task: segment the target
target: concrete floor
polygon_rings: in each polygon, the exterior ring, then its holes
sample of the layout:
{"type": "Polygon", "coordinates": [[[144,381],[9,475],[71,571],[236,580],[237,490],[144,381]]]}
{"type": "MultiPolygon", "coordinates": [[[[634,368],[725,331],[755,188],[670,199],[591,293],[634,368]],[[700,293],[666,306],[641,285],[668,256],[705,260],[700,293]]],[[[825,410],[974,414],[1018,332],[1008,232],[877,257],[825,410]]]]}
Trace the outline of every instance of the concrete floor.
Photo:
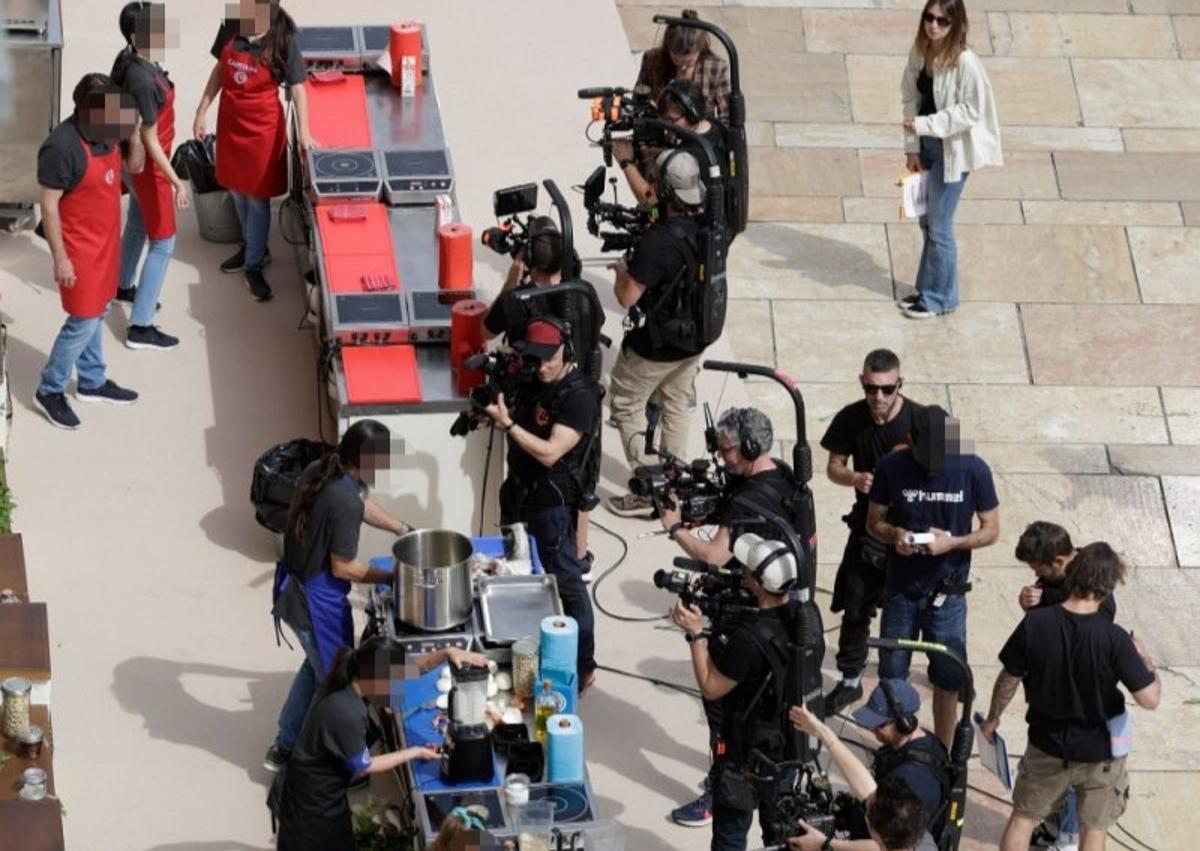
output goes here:
{"type": "MultiPolygon", "coordinates": [[[[1156,714],[1139,713],[1133,797],[1123,825],[1156,849],[1186,849],[1200,824],[1196,813],[1200,662],[1186,628],[1199,597],[1196,489],[1200,373],[1175,341],[1194,324],[1197,200],[1197,117],[1192,109],[1200,6],[1195,0],[990,0],[970,4],[980,49],[997,86],[1009,155],[1005,170],[978,174],[960,216],[966,305],[950,320],[913,327],[886,303],[912,279],[914,229],[894,222],[896,69],[920,2],[785,2],[707,9],[741,44],[754,133],[755,223],[734,248],[729,332],[713,354],[779,365],[804,381],[813,442],[837,407],[853,398],[856,363],[869,347],[889,343],[905,358],[914,398],[942,400],[965,420],[1000,475],[1004,537],[978,558],[970,639],[981,695],[990,691],[997,648],[1017,618],[1015,592],[1026,576],[1010,559],[1015,535],[1034,516],[1064,522],[1083,540],[1105,536],[1139,568],[1120,595],[1121,622],[1143,635],[1164,670],[1165,704],[1156,714]]],[[[159,323],[184,341],[173,353],[130,352],[106,336],[111,376],[144,394],[132,410],[80,408],[85,427],[71,435],[52,429],[31,407],[36,378],[61,318],[44,245],[27,235],[0,238],[0,277],[16,412],[9,469],[35,597],[50,602],[57,776],[71,851],[248,851],[270,847],[261,757],[298,658],[273,644],[267,613],[273,543],[254,522],[247,496],[252,462],[268,445],[318,429],[309,332],[296,332],[303,297],[278,228],[273,234],[275,302],[253,304],[239,278],[215,272],[227,248],[203,243],[185,214],[159,323]]],[[[536,0],[507,5],[418,1],[403,12],[427,23],[464,220],[485,227],[493,188],[552,176],[563,185],[581,180],[599,159],[580,137],[587,118],[576,88],[633,79],[638,49],[653,35],[647,6],[536,0]]],[[[592,777],[604,815],[621,821],[636,851],[707,848],[708,832],[672,826],[665,812],[693,793],[705,763],[703,721],[694,700],[606,672],[584,706],[592,777]]],[[[659,624],[630,625],[601,616],[597,628],[601,662],[678,683],[691,683],[686,648],[659,624]]],[[[676,553],[664,540],[632,540],[646,526],[595,514],[633,542],[632,555],[600,589],[600,602],[621,615],[654,616],[670,603],[648,579],[676,553]]],[[[115,0],[72,0],[67,11],[66,88],[87,70],[107,70],[119,45],[115,0]]],[[[199,19],[189,3],[179,49],[170,54],[184,136],[211,61],[206,55],[221,8],[214,2],[199,19]]],[[[704,375],[700,394],[718,409],[750,398],[770,411],[785,438],[793,430],[781,390],[704,375]]],[[[823,586],[830,587],[847,494],[818,481],[823,586]]],[[[359,3],[352,19],[329,4],[294,0],[286,5],[302,24],[388,21],[387,3],[359,3]]],[[[1007,808],[977,793],[968,812],[968,848],[994,847],[1007,808]]],[[[489,290],[501,279],[498,257],[477,256],[477,279],[489,290]]],[[[602,566],[620,555],[617,543],[597,531],[593,547],[602,566]]],[[[608,493],[620,486],[625,473],[609,448],[604,473],[608,493]]],[[[1014,705],[1003,728],[1018,753],[1025,735],[1014,705]]],[[[107,319],[114,334],[124,334],[124,307],[107,319]]],[[[998,787],[979,771],[974,781],[993,794],[998,787]]]]}

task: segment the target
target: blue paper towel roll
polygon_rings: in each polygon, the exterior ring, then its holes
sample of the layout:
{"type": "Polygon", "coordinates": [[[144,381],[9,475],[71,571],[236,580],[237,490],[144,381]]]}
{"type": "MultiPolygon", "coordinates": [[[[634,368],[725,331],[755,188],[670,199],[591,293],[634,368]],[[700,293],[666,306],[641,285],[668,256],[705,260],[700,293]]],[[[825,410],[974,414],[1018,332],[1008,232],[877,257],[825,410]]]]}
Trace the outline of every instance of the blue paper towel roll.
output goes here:
{"type": "Polygon", "coordinates": [[[550,717],[547,722],[548,746],[547,764],[548,762],[547,777],[549,783],[583,783],[585,766],[583,725],[578,715],[560,714],[550,717]]]}
{"type": "Polygon", "coordinates": [[[556,615],[543,618],[540,625],[540,667],[567,672],[577,672],[578,634],[578,625],[573,617],[562,615],[556,615]]]}

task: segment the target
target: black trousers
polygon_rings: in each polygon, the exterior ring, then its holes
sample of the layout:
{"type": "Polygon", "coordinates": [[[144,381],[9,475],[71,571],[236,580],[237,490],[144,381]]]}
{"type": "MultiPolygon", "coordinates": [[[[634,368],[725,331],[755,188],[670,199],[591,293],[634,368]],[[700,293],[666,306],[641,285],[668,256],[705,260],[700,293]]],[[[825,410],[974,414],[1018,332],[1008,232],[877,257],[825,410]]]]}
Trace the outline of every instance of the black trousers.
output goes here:
{"type": "Polygon", "coordinates": [[[870,636],[872,621],[881,603],[885,577],[884,571],[869,564],[862,558],[862,538],[866,531],[852,529],[836,575],[831,610],[843,613],[839,634],[836,664],[843,676],[852,677],[860,675],[866,666],[868,651],[867,641],[870,636]]]}
{"type": "Polygon", "coordinates": [[[578,557],[576,519],[578,510],[572,505],[531,505],[526,503],[528,492],[525,487],[510,478],[504,482],[500,490],[501,523],[505,525],[522,521],[536,542],[542,564],[547,573],[555,577],[564,612],[576,620],[579,630],[577,666],[581,682],[595,670],[594,645],[594,611],[583,577],[587,567],[578,557]]]}

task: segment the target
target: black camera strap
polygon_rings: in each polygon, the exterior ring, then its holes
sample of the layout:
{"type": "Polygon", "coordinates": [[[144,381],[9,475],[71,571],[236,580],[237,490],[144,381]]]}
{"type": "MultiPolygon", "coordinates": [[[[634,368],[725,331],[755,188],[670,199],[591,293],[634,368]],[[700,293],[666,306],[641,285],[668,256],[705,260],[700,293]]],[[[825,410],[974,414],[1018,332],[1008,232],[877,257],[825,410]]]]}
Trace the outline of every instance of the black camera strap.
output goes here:
{"type": "MultiPolygon", "coordinates": [[[[578,453],[574,463],[566,463],[563,468],[578,488],[580,499],[586,497],[589,487],[587,474],[587,467],[601,430],[599,418],[582,440],[582,451],[578,453]]],[[[575,393],[596,391],[598,405],[602,405],[604,390],[593,382],[576,367],[563,380],[562,385],[552,401],[549,411],[551,422],[555,421],[567,398],[575,393]]]]}

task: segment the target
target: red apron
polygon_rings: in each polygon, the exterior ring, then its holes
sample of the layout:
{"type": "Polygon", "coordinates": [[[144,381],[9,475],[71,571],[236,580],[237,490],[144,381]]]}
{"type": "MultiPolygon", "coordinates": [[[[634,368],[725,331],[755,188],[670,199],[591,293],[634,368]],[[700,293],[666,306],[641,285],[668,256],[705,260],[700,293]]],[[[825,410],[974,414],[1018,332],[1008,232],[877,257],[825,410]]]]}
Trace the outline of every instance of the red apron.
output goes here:
{"type": "Polygon", "coordinates": [[[93,156],[89,145],[81,136],[80,141],[85,151],[87,167],[81,182],[62,196],[59,206],[62,233],[66,251],[76,273],[76,282],[69,288],[60,286],[60,295],[63,308],[70,316],[78,318],[93,318],[101,315],[117,292],[120,256],[121,196],[121,155],[119,146],[115,145],[107,155],[93,156]]]}
{"type": "Polygon", "coordinates": [[[219,183],[230,190],[257,198],[270,198],[284,194],[287,189],[287,140],[284,110],[278,92],[279,86],[269,68],[248,53],[235,50],[232,37],[221,52],[222,84],[217,127],[216,176],[219,183]]]}
{"type": "MultiPolygon", "coordinates": [[[[176,234],[176,223],[173,185],[147,155],[145,166],[142,172],[131,176],[134,190],[148,236],[152,240],[166,239],[176,234]]],[[[169,85],[162,73],[157,73],[155,78],[157,85],[165,92],[165,101],[158,113],[156,125],[158,139],[166,157],[170,160],[175,132],[175,88],[169,85]]]]}

